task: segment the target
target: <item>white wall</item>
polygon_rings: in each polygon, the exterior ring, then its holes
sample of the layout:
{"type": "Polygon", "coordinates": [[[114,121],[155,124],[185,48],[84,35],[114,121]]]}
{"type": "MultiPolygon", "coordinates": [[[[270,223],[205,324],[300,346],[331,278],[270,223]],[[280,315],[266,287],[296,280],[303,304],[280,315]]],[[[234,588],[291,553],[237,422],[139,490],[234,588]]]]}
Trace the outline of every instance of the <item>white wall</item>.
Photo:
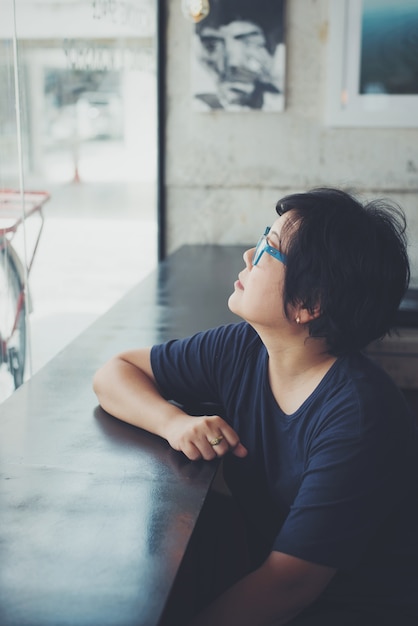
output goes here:
{"type": "Polygon", "coordinates": [[[286,88],[286,107],[284,113],[229,113],[221,112],[201,113],[192,111],[190,76],[190,56],[193,27],[181,14],[181,1],[166,0],[168,16],[167,47],[167,227],[168,253],[185,243],[246,243],[255,241],[264,226],[274,220],[274,204],[284,194],[321,185],[333,185],[351,189],[366,197],[389,197],[401,204],[407,213],[414,286],[418,286],[418,129],[331,128],[323,121],[327,88],[327,60],[329,36],[329,2],[325,0],[288,0],[286,20],[287,67],[286,88]]]}

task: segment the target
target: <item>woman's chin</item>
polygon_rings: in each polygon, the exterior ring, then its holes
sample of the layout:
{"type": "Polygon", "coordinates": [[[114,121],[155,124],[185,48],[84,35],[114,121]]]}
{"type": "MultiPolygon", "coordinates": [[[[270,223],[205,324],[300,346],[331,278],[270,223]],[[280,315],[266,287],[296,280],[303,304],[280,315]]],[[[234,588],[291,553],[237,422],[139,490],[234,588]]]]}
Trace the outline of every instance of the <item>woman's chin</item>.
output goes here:
{"type": "Polygon", "coordinates": [[[229,297],[227,302],[229,310],[233,313],[236,314],[238,314],[236,307],[235,298],[236,292],[234,291],[229,297]]]}

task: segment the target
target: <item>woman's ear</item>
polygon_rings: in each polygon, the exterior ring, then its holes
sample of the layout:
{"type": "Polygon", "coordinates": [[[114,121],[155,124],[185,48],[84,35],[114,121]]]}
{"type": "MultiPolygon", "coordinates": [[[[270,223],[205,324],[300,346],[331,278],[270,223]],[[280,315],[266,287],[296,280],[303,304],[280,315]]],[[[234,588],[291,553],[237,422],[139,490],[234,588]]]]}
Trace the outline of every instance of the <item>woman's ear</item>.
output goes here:
{"type": "Polygon", "coordinates": [[[295,309],[295,319],[294,317],[296,323],[302,325],[306,324],[315,319],[319,317],[321,313],[320,305],[316,305],[311,311],[305,307],[300,306],[295,309]]]}

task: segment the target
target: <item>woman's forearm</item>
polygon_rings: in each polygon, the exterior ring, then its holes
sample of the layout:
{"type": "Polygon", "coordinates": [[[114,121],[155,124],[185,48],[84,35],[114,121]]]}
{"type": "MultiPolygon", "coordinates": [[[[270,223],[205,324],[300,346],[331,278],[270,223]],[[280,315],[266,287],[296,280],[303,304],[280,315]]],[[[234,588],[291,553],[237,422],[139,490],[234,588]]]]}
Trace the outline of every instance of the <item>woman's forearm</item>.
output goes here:
{"type": "Polygon", "coordinates": [[[93,387],[101,406],[110,414],[124,421],[167,439],[167,428],[174,417],[188,417],[179,408],[166,401],[160,394],[154,382],[147,373],[136,366],[120,357],[115,357],[105,364],[94,376],[93,387]]]}
{"type": "Polygon", "coordinates": [[[237,456],[243,457],[248,453],[235,432],[221,417],[216,415],[196,417],[192,417],[162,397],[155,383],[149,359],[149,350],[140,350],[115,357],[105,364],[94,376],[93,387],[101,406],[109,413],[122,420],[166,439],[173,449],[183,452],[190,460],[211,460],[230,451],[237,456]],[[214,446],[213,441],[217,442],[214,446]]]}
{"type": "Polygon", "coordinates": [[[193,619],[187,626],[229,626],[234,623],[243,626],[279,626],[286,624],[314,601],[326,587],[335,573],[334,569],[307,562],[292,556],[273,551],[262,566],[239,581],[193,619]]]}

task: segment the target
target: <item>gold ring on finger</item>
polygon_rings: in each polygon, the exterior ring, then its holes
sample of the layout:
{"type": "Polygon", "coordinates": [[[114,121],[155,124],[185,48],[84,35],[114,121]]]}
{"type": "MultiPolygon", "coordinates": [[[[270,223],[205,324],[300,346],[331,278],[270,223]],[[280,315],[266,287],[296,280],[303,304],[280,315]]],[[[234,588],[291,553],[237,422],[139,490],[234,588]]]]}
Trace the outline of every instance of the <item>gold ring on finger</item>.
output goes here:
{"type": "Polygon", "coordinates": [[[222,435],[219,436],[211,440],[209,440],[209,444],[212,446],[216,446],[219,445],[224,438],[222,435]]]}

